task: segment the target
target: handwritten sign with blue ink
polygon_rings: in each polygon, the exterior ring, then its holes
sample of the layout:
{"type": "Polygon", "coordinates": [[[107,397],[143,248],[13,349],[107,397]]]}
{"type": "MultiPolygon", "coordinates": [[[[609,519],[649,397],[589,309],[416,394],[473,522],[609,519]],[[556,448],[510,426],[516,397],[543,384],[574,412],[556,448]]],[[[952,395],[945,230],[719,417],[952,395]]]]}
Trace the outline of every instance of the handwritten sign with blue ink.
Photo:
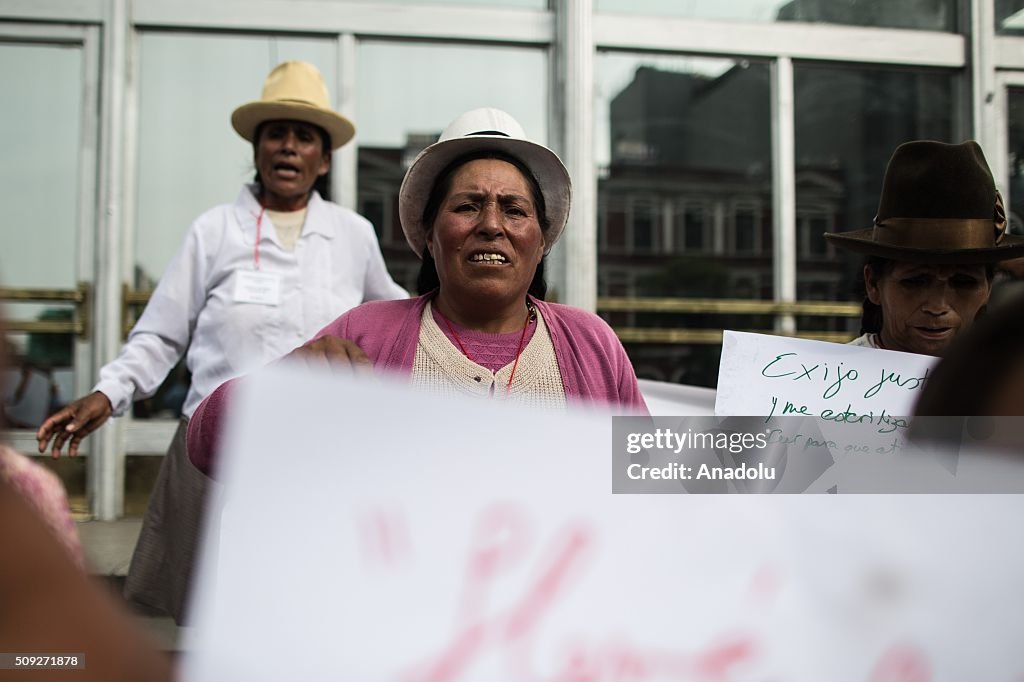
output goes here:
{"type": "Polygon", "coordinates": [[[838,423],[873,423],[883,430],[892,431],[903,425],[938,358],[933,357],[816,341],[741,332],[725,331],[715,411],[719,415],[811,416],[838,423]]]}

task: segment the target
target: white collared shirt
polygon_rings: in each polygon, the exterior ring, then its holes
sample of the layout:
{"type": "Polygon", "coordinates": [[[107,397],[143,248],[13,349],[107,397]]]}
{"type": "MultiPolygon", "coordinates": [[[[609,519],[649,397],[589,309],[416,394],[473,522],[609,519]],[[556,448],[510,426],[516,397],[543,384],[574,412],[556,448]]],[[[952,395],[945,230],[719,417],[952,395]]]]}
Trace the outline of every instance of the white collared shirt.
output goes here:
{"type": "Polygon", "coordinates": [[[153,395],[185,351],[192,381],[182,412],[188,418],[202,399],[222,383],[287,354],[347,310],[369,300],[405,298],[409,294],[388,275],[373,227],[365,218],[348,209],[325,201],[315,191],[309,200],[307,216],[294,251],[283,249],[271,221],[265,215],[260,222],[259,271],[279,275],[281,287],[280,305],[234,302],[236,272],[254,269],[257,221],[261,208],[253,193],[255,186],[245,186],[234,203],[218,206],[202,214],[189,229],[182,247],[170,263],[117,359],[102,368],[96,388],[109,398],[116,416],[123,415],[133,401],[153,395]]]}
{"type": "Polygon", "coordinates": [[[878,349],[882,347],[878,343],[878,334],[872,333],[866,333],[845,344],[848,345],[865,347],[878,349]]]}

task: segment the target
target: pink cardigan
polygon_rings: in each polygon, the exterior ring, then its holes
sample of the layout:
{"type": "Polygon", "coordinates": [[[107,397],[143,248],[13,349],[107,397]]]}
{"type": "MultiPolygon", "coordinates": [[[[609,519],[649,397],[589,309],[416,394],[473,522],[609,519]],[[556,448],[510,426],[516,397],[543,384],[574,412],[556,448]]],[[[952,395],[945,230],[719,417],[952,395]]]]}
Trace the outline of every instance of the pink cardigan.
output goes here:
{"type": "MultiPolygon", "coordinates": [[[[617,412],[628,414],[648,414],[633,368],[621,344],[609,326],[596,315],[573,307],[533,300],[548,327],[567,400],[577,403],[594,402],[612,407],[617,412]]],[[[432,293],[412,299],[367,302],[347,312],[328,325],[314,337],[334,336],[355,342],[372,360],[375,367],[404,376],[411,373],[417,345],[422,312],[432,293]]],[[[222,385],[202,402],[188,422],[187,449],[191,462],[205,474],[210,474],[220,434],[220,420],[234,383],[230,381],[222,385]]]]}
{"type": "MultiPolygon", "coordinates": [[[[77,530],[77,526],[71,514],[65,489],[60,479],[53,471],[4,445],[0,444],[0,479],[6,483],[24,499],[47,525],[73,562],[81,569],[85,569],[85,561],[77,530]]],[[[16,551],[14,547],[9,550],[16,551]]]]}

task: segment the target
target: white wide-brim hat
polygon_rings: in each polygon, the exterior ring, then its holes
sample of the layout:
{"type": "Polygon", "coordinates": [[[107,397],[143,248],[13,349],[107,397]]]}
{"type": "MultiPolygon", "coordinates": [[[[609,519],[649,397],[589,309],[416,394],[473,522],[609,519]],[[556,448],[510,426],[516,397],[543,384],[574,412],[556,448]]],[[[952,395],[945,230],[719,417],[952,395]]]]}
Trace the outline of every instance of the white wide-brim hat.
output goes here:
{"type": "Polygon", "coordinates": [[[416,157],[403,179],[399,197],[399,211],[401,224],[408,243],[418,257],[422,257],[426,242],[426,233],[429,227],[422,223],[423,212],[431,191],[440,173],[459,157],[475,151],[497,151],[515,158],[524,164],[534,176],[543,196],[549,228],[545,234],[546,252],[556,243],[565,227],[571,205],[571,182],[568,172],[557,155],[545,146],[528,140],[520,124],[509,113],[493,108],[480,108],[462,114],[447,127],[436,142],[425,149],[416,157]]]}
{"type": "Polygon", "coordinates": [[[337,149],[352,139],[356,130],[352,122],[331,109],[328,91],[321,74],[315,66],[305,61],[287,61],[274,68],[266,78],[260,100],[247,103],[234,110],[231,117],[232,126],[240,136],[253,143],[258,125],[271,120],[295,120],[314,124],[326,131],[329,136],[332,149],[337,149]]]}

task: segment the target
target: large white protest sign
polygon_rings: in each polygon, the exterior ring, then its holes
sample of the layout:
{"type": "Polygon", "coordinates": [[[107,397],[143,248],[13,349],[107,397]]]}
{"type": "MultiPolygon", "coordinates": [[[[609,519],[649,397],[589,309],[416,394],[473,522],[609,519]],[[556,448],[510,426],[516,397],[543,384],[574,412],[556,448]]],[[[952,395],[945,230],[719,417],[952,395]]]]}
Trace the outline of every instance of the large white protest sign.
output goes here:
{"type": "Polygon", "coordinates": [[[227,438],[194,595],[193,622],[182,663],[185,680],[352,680],[543,682],[667,681],[1019,679],[1024,672],[1024,611],[1010,606],[1024,603],[1024,549],[1017,540],[1024,499],[1010,496],[954,497],[611,495],[611,418],[602,414],[527,411],[492,402],[445,401],[391,386],[276,372],[243,382],[231,406],[234,428],[227,438]]]}
{"type": "Polygon", "coordinates": [[[714,414],[715,402],[715,390],[710,388],[677,384],[659,381],[640,379],[638,383],[651,415],[676,415],[709,416],[714,414]]]}

